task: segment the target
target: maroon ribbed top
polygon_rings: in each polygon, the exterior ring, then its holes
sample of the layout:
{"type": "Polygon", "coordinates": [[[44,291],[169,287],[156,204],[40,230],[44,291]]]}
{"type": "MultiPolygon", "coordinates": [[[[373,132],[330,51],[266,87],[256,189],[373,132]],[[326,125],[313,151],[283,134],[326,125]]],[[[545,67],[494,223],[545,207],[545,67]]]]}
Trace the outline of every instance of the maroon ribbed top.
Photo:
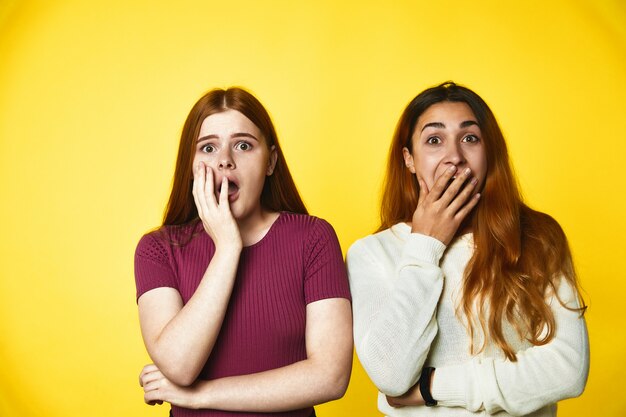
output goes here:
{"type": "MultiPolygon", "coordinates": [[[[199,378],[208,379],[255,373],[288,365],[306,358],[305,340],[306,304],[328,298],[350,298],[347,276],[340,247],[334,230],[326,221],[312,216],[282,212],[263,239],[242,250],[233,291],[218,339],[199,378]]],[[[199,222],[189,226],[177,227],[166,227],[143,236],[138,245],[135,256],[135,274],[138,298],[145,292],[158,287],[172,287],[179,291],[186,304],[198,286],[215,251],[215,246],[199,222]]],[[[174,417],[199,416],[205,417],[230,416],[267,416],[267,413],[238,413],[213,410],[191,410],[172,406],[174,417]]],[[[308,417],[313,412],[311,408],[284,413],[272,413],[292,417],[308,417]]]]}

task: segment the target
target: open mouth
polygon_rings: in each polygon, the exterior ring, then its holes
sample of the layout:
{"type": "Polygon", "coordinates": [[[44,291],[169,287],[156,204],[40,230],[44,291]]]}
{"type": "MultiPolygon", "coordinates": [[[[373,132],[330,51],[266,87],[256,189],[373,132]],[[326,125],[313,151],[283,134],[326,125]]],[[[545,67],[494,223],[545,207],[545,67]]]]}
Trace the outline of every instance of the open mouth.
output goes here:
{"type": "Polygon", "coordinates": [[[239,189],[238,185],[233,182],[229,182],[228,185],[228,194],[229,196],[233,195],[237,193],[239,189]]]}
{"type": "MultiPolygon", "coordinates": [[[[227,193],[228,195],[229,201],[234,201],[238,195],[239,187],[237,183],[229,179],[228,182],[228,189],[227,193]]],[[[216,200],[217,198],[219,201],[219,198],[221,190],[221,180],[216,184],[215,189],[216,200]]]]}

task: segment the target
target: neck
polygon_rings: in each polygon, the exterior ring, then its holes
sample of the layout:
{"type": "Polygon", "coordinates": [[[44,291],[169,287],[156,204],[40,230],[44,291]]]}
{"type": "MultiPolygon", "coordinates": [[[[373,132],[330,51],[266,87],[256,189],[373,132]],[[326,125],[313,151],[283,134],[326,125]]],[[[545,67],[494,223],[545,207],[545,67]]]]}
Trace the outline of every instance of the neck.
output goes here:
{"type": "Polygon", "coordinates": [[[260,241],[267,233],[276,219],[277,219],[280,213],[266,210],[260,208],[255,214],[244,219],[238,219],[237,221],[242,240],[243,246],[250,246],[260,241]]]}

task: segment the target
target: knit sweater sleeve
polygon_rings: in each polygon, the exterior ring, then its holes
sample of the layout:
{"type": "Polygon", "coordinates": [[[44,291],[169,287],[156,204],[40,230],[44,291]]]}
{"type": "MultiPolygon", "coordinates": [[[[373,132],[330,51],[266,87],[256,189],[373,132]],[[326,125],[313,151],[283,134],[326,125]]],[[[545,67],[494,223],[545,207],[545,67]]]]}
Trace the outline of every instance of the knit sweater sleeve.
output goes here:
{"type": "Polygon", "coordinates": [[[409,234],[403,246],[386,246],[374,235],[356,242],[349,250],[347,256],[347,266],[353,300],[354,332],[356,350],[360,361],[371,379],[381,392],[393,396],[402,395],[416,383],[432,342],[437,333],[436,308],[443,288],[443,274],[438,264],[446,247],[434,238],[417,234],[409,234]]]}
{"type": "MultiPolygon", "coordinates": [[[[437,368],[433,379],[432,394],[441,406],[462,407],[472,411],[484,409],[490,414],[503,410],[512,415],[526,415],[540,408],[564,399],[579,396],[585,387],[589,369],[589,347],[587,331],[584,319],[579,312],[567,309],[553,296],[550,303],[556,322],[556,335],[550,342],[541,346],[534,346],[516,353],[517,361],[513,362],[498,359],[477,357],[468,363],[437,368]]],[[[576,290],[563,280],[558,289],[559,298],[570,307],[579,307],[576,290]]]]}

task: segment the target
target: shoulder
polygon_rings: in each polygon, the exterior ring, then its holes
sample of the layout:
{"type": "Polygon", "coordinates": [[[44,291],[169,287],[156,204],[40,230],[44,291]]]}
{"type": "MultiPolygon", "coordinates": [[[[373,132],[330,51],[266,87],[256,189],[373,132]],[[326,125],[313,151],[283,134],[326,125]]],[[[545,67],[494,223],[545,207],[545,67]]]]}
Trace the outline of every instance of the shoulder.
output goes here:
{"type": "Polygon", "coordinates": [[[152,260],[161,260],[167,257],[167,234],[163,227],[161,227],[145,234],[141,237],[136,247],[135,256],[140,258],[144,258],[152,260]]]}
{"type": "Polygon", "coordinates": [[[291,227],[305,229],[309,229],[317,226],[321,224],[325,224],[329,226],[331,225],[325,220],[315,216],[307,214],[296,213],[284,211],[285,212],[281,212],[280,220],[283,224],[291,227]]]}
{"type": "Polygon", "coordinates": [[[164,225],[143,235],[138,242],[135,254],[136,256],[156,260],[161,260],[165,257],[169,256],[172,246],[184,246],[196,235],[197,231],[198,222],[192,222],[184,225],[164,225]]]}
{"type": "Polygon", "coordinates": [[[522,206],[520,214],[520,223],[523,242],[537,246],[549,252],[554,248],[560,250],[564,250],[568,245],[566,236],[560,224],[552,217],[545,213],[531,209],[527,206],[522,206]]]}
{"type": "Polygon", "coordinates": [[[558,231],[562,233],[562,229],[558,222],[551,216],[543,212],[532,209],[524,204],[520,210],[520,219],[522,226],[534,231],[539,232],[542,230],[549,232],[558,231]]]}
{"type": "Polygon", "coordinates": [[[314,240],[325,237],[336,237],[336,233],[330,223],[323,219],[312,215],[287,212],[282,212],[279,220],[282,228],[292,236],[298,236],[310,240],[314,240]]]}
{"type": "Polygon", "coordinates": [[[390,228],[384,230],[364,237],[354,242],[350,247],[347,253],[347,261],[365,258],[369,259],[378,258],[382,256],[387,257],[393,257],[398,256],[408,237],[410,229],[402,223],[398,223],[390,228]]]}

